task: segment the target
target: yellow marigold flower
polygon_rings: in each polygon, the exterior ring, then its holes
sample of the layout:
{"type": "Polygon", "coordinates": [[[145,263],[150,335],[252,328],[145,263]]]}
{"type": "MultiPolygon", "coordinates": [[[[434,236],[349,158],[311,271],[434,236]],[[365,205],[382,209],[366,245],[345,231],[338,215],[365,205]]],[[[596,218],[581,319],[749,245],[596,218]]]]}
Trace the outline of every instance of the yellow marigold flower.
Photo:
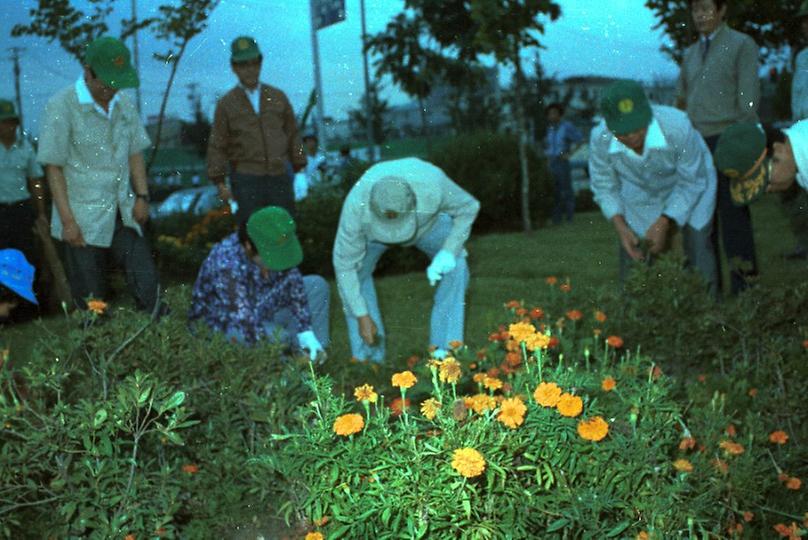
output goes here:
{"type": "Polygon", "coordinates": [[[352,413],[338,416],[333,424],[333,430],[337,435],[346,436],[352,435],[362,430],[364,426],[364,418],[359,414],[352,413]]]}
{"type": "Polygon", "coordinates": [[[440,363],[439,374],[440,382],[447,382],[454,385],[460,378],[462,373],[460,364],[454,357],[448,357],[440,363]]]}
{"type": "Polygon", "coordinates": [[[588,420],[584,420],[580,421],[577,427],[577,432],[583,439],[593,441],[601,441],[608,433],[609,427],[607,422],[599,415],[588,420]]]}
{"type": "Polygon", "coordinates": [[[108,307],[106,302],[96,299],[91,299],[87,301],[87,309],[93,312],[98,315],[100,315],[104,313],[108,307]]]}
{"type": "Polygon", "coordinates": [[[518,323],[510,324],[508,331],[510,337],[517,343],[525,341],[531,336],[537,332],[535,328],[530,322],[522,322],[518,323]]]}
{"type": "Polygon", "coordinates": [[[430,398],[422,402],[420,410],[422,414],[429,420],[433,420],[441,406],[440,402],[433,398],[430,398]]]}
{"type": "Polygon", "coordinates": [[[451,465],[458,473],[467,478],[472,478],[478,476],[485,471],[486,462],[482,454],[473,448],[461,448],[454,451],[451,465]]]}
{"type": "Polygon", "coordinates": [[[601,386],[602,390],[603,390],[607,392],[612,391],[616,386],[616,382],[614,378],[610,376],[608,376],[603,379],[601,386]]]}
{"type": "Polygon", "coordinates": [[[473,375],[473,380],[474,382],[482,384],[487,376],[487,374],[485,373],[477,373],[473,375]]]}
{"type": "Polygon", "coordinates": [[[718,445],[729,454],[734,455],[739,455],[744,453],[745,449],[741,444],[728,440],[724,440],[718,445]]]}
{"type": "Polygon", "coordinates": [[[550,342],[550,337],[540,332],[536,332],[525,340],[525,345],[527,349],[531,351],[535,351],[539,349],[548,349],[550,342]]]}
{"type": "Polygon", "coordinates": [[[575,417],[581,414],[583,407],[583,403],[581,397],[566,393],[561,395],[556,406],[560,414],[567,417],[575,417]]]}
{"type": "Polygon", "coordinates": [[[393,374],[391,381],[392,386],[393,386],[405,389],[412,387],[418,381],[414,374],[410,371],[404,371],[402,372],[393,374]]]}
{"type": "Polygon", "coordinates": [[[562,393],[561,388],[555,383],[551,382],[549,383],[543,382],[539,384],[534,392],[533,397],[538,404],[544,407],[554,407],[557,405],[562,393]]]}
{"type": "Polygon", "coordinates": [[[685,459],[678,459],[673,462],[673,466],[677,471],[682,472],[693,472],[693,465],[689,460],[685,459]]]}
{"type": "Polygon", "coordinates": [[[515,429],[524,422],[524,416],[526,412],[526,407],[520,398],[516,397],[503,400],[500,407],[500,412],[496,419],[511,429],[515,429]]]}
{"type": "Polygon", "coordinates": [[[365,401],[371,403],[376,403],[378,396],[374,390],[373,386],[366,384],[355,388],[354,395],[357,401],[365,401]]]}
{"type": "Polygon", "coordinates": [[[503,381],[495,377],[488,377],[487,375],[483,382],[483,384],[487,389],[492,390],[497,390],[503,388],[503,381]]]}
{"type": "Polygon", "coordinates": [[[480,414],[488,410],[492,410],[496,408],[496,400],[489,395],[480,393],[472,396],[470,403],[467,407],[469,407],[477,413],[480,414]]]}
{"type": "Polygon", "coordinates": [[[306,534],[304,540],[324,540],[324,536],[319,532],[311,532],[306,534]]]}

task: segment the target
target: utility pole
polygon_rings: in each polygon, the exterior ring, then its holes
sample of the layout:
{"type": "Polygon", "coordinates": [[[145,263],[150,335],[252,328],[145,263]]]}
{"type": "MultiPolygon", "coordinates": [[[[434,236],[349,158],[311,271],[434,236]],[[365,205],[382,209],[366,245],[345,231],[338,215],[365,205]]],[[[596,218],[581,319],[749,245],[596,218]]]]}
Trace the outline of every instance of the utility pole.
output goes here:
{"type": "MultiPolygon", "coordinates": [[[[131,0],[131,11],[133,24],[135,28],[132,35],[133,45],[133,56],[134,68],[140,77],[139,52],[138,34],[137,25],[137,0],[131,0]]],[[[140,84],[135,88],[137,109],[142,121],[142,106],[140,84]]]]}
{"type": "Polygon", "coordinates": [[[368,61],[366,49],[367,37],[366,28],[365,5],[364,0],[360,0],[361,19],[362,45],[364,75],[365,95],[366,127],[368,142],[367,156],[370,161],[375,161],[375,142],[373,122],[373,104],[375,100],[375,96],[371,96],[371,89],[369,79],[368,61]]]}
{"type": "Polygon", "coordinates": [[[316,123],[316,129],[320,147],[324,149],[327,143],[326,138],[324,122],[324,111],[321,74],[319,52],[319,48],[317,34],[318,28],[315,23],[315,0],[310,0],[311,34],[315,86],[317,114],[316,123]]]}
{"type": "Polygon", "coordinates": [[[15,89],[16,97],[17,113],[19,120],[20,130],[24,132],[23,125],[23,117],[20,86],[20,75],[21,73],[19,59],[19,55],[24,49],[17,47],[12,47],[8,49],[11,53],[11,59],[13,63],[13,71],[15,79],[15,89]]]}

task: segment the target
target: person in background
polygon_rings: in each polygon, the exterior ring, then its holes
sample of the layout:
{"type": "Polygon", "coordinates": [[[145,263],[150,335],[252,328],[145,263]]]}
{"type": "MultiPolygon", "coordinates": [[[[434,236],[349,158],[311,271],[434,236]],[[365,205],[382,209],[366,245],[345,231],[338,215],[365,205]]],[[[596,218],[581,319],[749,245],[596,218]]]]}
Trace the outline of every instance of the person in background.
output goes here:
{"type": "Polygon", "coordinates": [[[353,357],[362,361],[383,362],[385,353],[385,332],[373,282],[373,274],[377,261],[388,248],[395,245],[414,246],[430,257],[431,262],[426,271],[430,286],[438,285],[435,293],[430,325],[430,342],[439,349],[434,353],[437,358],[445,355],[452,341],[463,341],[466,290],[470,279],[464,246],[480,208],[479,202],[447,177],[441,169],[417,158],[405,158],[379,163],[369,168],[353,187],[344,201],[333,250],[333,261],[339,293],[341,297],[353,357]]]}
{"type": "Polygon", "coordinates": [[[548,123],[545,143],[549,169],[554,180],[554,206],[552,214],[552,222],[556,225],[560,225],[565,217],[568,223],[572,222],[575,209],[575,197],[572,184],[569,158],[581,145],[583,138],[579,130],[570,122],[564,119],[564,106],[559,103],[554,103],[547,106],[546,113],[548,123]]]}
{"type": "Polygon", "coordinates": [[[264,339],[278,340],[295,348],[307,350],[312,360],[322,353],[329,340],[329,285],[320,275],[303,276],[297,267],[302,262],[303,254],[296,232],[296,225],[288,211],[279,207],[270,206],[253,213],[247,221],[240,224],[239,230],[215,245],[203,263],[193,288],[189,320],[202,320],[212,330],[223,333],[230,339],[250,346],[264,339]]]}
{"type": "MultiPolygon", "coordinates": [[[[725,21],[728,6],[727,0],[688,0],[693,21],[700,36],[698,41],[685,50],[677,90],[677,103],[680,108],[685,109],[696,130],[703,136],[710,150],[714,153],[719,135],[729,126],[742,121],[756,122],[761,92],[758,74],[759,64],[759,48],[751,37],[728,27],[725,21]]],[[[716,226],[713,230],[713,246],[718,249],[718,231],[720,230],[723,249],[730,266],[730,290],[733,295],[745,289],[758,272],[751,214],[748,206],[733,205],[729,190],[729,179],[719,173],[717,179],[716,226]]]]}
{"type": "MultiPolygon", "coordinates": [[[[127,284],[138,308],[154,313],[158,307],[159,280],[151,248],[141,229],[149,217],[149,197],[143,151],[151,145],[133,102],[118,90],[139,86],[138,76],[131,64],[129,51],[121,41],[112,37],[101,37],[86,45],[83,61],[84,69],[77,81],[50,98],[43,115],[37,160],[44,165],[53,200],[51,236],[63,241],[65,268],[75,304],[84,310],[88,297],[103,298],[106,294],[104,257],[109,253],[124,267],[127,284]]],[[[158,315],[164,314],[168,309],[161,303],[158,315]]]]}
{"type": "Polygon", "coordinates": [[[20,299],[34,305],[39,305],[33,290],[34,276],[35,272],[34,268],[20,251],[15,249],[1,249],[0,254],[0,322],[7,320],[13,310],[19,306],[20,299]]]}
{"type": "Polygon", "coordinates": [[[625,279],[631,261],[649,260],[670,248],[670,236],[676,227],[681,227],[684,250],[689,263],[701,274],[711,295],[716,298],[718,294],[715,255],[711,242],[711,229],[716,196],[715,171],[709,150],[684,113],[671,107],[650,104],[642,87],[635,81],[624,80],[615,82],[605,89],[601,104],[601,113],[605,119],[591,133],[589,167],[593,194],[605,217],[613,223],[620,243],[619,260],[621,282],[625,279]],[[648,245],[647,255],[639,243],[642,238],[648,245]]]}
{"type": "Polygon", "coordinates": [[[234,198],[238,208],[236,218],[239,223],[245,222],[254,211],[269,205],[281,206],[294,215],[295,199],[292,175],[286,170],[290,162],[294,173],[304,169],[306,162],[293,109],[286,95],[280,89],[259,82],[263,57],[253,37],[241,36],[234,40],[231,47],[231,67],[240,82],[217,102],[208,148],[208,176],[218,188],[220,197],[224,202],[234,198]],[[231,188],[225,183],[229,173],[231,188]]]}

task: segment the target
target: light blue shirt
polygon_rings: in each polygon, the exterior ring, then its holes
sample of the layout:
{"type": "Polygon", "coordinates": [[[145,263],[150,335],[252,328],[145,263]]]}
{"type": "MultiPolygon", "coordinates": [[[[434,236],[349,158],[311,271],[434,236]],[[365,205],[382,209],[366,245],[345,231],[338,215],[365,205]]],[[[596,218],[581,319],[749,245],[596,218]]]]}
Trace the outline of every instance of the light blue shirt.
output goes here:
{"type": "Polygon", "coordinates": [[[29,142],[24,137],[18,137],[8,149],[0,143],[0,203],[8,204],[30,199],[27,182],[27,178],[39,178],[44,176],[43,169],[36,160],[36,154],[29,142]]]}
{"type": "Polygon", "coordinates": [[[637,154],[618,141],[602,121],[591,134],[589,166],[592,192],[605,217],[610,220],[616,215],[623,215],[630,228],[639,236],[644,236],[649,227],[664,213],[681,226],[688,225],[700,231],[711,223],[716,200],[716,174],[711,155],[705,142],[692,125],[685,113],[671,107],[654,105],[653,118],[648,130],[642,155],[637,154]]]}
{"type": "Polygon", "coordinates": [[[557,125],[548,124],[545,140],[546,148],[546,155],[549,157],[557,157],[569,151],[573,145],[582,141],[583,137],[578,129],[570,122],[562,119],[557,125]]]}
{"type": "Polygon", "coordinates": [[[792,112],[792,120],[797,121],[808,118],[808,48],[805,48],[796,56],[792,84],[791,104],[792,112]]]}

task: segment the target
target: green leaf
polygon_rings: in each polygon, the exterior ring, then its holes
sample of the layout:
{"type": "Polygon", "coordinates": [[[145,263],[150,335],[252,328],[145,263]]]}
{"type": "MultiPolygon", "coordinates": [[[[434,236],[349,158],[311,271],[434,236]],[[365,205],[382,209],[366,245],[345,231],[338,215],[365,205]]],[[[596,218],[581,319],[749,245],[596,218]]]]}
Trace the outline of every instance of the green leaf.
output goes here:
{"type": "Polygon", "coordinates": [[[93,422],[94,429],[99,428],[107,418],[108,414],[105,409],[101,409],[96,412],[93,422]]]}
{"type": "Polygon", "coordinates": [[[160,414],[175,408],[179,406],[184,402],[185,398],[185,393],[182,391],[177,391],[167,400],[162,404],[159,410],[160,414]]]}
{"type": "Polygon", "coordinates": [[[143,405],[146,401],[148,398],[151,391],[151,387],[149,387],[144,390],[141,393],[138,398],[138,405],[143,405]]]}
{"type": "Polygon", "coordinates": [[[553,532],[562,529],[570,523],[570,520],[566,518],[560,518],[549,525],[546,532],[553,532]]]}
{"type": "Polygon", "coordinates": [[[470,501],[467,497],[462,500],[462,506],[465,514],[468,519],[470,519],[471,515],[471,508],[470,501]]]}
{"type": "Polygon", "coordinates": [[[168,431],[166,432],[165,433],[166,437],[173,443],[182,446],[184,445],[184,441],[180,435],[173,431],[168,431]]]}
{"type": "Polygon", "coordinates": [[[623,521],[608,532],[605,537],[609,538],[616,537],[624,531],[631,525],[631,521],[623,521]]]}

